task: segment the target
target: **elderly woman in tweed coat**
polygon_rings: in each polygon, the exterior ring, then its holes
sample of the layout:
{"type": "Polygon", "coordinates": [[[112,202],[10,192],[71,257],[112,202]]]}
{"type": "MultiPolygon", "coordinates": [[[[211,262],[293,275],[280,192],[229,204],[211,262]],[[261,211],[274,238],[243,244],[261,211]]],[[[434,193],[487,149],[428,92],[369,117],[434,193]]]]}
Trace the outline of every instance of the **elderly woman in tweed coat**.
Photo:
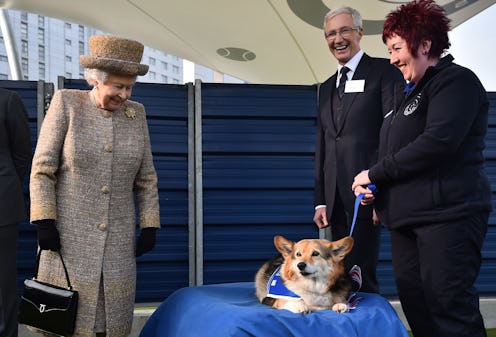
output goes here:
{"type": "Polygon", "coordinates": [[[135,257],[153,249],[155,242],[155,230],[160,227],[157,178],[153,163],[144,105],[128,100],[137,75],[145,75],[149,66],[140,64],[143,48],[142,43],[109,35],[97,35],[90,38],[90,56],[81,56],[81,65],[85,67],[88,83],[94,87],[91,91],[73,90],[60,90],[55,93],[42,126],[33,160],[30,183],[31,211],[31,223],[36,224],[41,255],[38,279],[65,287],[65,276],[57,250],[63,256],[72,285],[80,297],[74,336],[125,336],[130,333],[135,298],[136,270],[135,257]],[[139,213],[140,236],[135,246],[135,194],[139,213]]]}

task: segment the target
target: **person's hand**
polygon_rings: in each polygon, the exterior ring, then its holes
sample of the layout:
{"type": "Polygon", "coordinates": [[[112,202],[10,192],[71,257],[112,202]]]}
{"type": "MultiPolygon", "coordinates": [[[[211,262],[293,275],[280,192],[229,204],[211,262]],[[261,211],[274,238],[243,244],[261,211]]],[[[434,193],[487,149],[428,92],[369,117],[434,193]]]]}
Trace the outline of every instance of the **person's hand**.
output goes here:
{"type": "Polygon", "coordinates": [[[316,209],[315,214],[313,220],[319,228],[324,228],[328,226],[329,226],[327,219],[326,212],[326,207],[320,207],[316,209]]]}
{"type": "Polygon", "coordinates": [[[154,248],[156,241],[156,232],[157,228],[153,227],[148,227],[142,229],[138,240],[136,246],[135,256],[138,257],[151,250],[154,248]]]}
{"type": "Polygon", "coordinates": [[[365,206],[373,204],[375,200],[375,196],[373,191],[367,187],[364,187],[360,185],[356,187],[355,186],[354,193],[357,197],[361,194],[363,194],[362,198],[361,196],[360,204],[365,206]]]}
{"type": "Polygon", "coordinates": [[[59,232],[55,226],[55,220],[51,219],[40,220],[35,222],[37,229],[38,244],[41,250],[46,250],[57,251],[61,248],[59,232]]]}
{"type": "Polygon", "coordinates": [[[371,181],[368,174],[370,170],[364,170],[355,176],[354,179],[352,186],[352,190],[354,191],[356,197],[357,196],[363,191],[358,191],[357,193],[356,189],[359,187],[364,187],[365,189],[367,185],[371,183],[371,181]]]}

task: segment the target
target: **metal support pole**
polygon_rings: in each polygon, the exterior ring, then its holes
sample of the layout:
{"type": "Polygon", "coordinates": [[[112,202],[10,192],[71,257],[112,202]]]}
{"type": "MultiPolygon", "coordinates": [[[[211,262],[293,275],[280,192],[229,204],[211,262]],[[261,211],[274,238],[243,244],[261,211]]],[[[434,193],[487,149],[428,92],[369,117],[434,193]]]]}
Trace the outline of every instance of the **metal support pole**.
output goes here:
{"type": "MultiPolygon", "coordinates": [[[[319,230],[319,239],[326,239],[332,241],[332,237],[331,228],[329,225],[328,227],[320,229],[319,230]]],[[[319,102],[318,101],[319,96],[320,84],[317,85],[316,98],[317,104],[317,106],[319,102]]],[[[327,210],[327,212],[330,212],[332,210],[327,210]]]]}
{"type": "Polygon", "coordinates": [[[203,261],[204,257],[203,252],[203,181],[202,154],[202,118],[201,99],[202,91],[201,80],[195,80],[195,107],[194,111],[195,123],[194,122],[195,133],[194,137],[195,141],[195,149],[194,153],[195,159],[195,205],[196,210],[195,214],[196,232],[196,285],[203,285],[203,261]]]}
{"type": "Polygon", "coordinates": [[[188,173],[188,235],[189,233],[188,242],[189,276],[189,286],[196,286],[196,218],[195,216],[196,212],[196,200],[195,163],[195,130],[194,123],[195,119],[194,114],[195,104],[194,100],[195,96],[193,83],[187,83],[188,95],[188,173]]]}
{"type": "Polygon", "coordinates": [[[43,121],[54,93],[54,87],[53,83],[49,83],[39,80],[37,87],[37,137],[39,135],[43,121]]]}
{"type": "Polygon", "coordinates": [[[188,83],[188,201],[188,221],[189,243],[189,286],[197,286],[203,284],[203,224],[202,161],[202,123],[201,100],[201,80],[196,80],[194,86],[193,83],[188,83]]]}

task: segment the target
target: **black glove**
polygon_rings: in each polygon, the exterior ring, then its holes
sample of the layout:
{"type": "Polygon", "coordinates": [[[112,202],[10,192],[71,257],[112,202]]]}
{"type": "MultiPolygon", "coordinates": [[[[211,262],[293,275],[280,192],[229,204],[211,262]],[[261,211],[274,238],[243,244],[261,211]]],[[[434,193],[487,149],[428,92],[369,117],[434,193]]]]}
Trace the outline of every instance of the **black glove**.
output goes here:
{"type": "Polygon", "coordinates": [[[57,251],[61,248],[59,232],[55,226],[55,220],[51,219],[45,219],[34,222],[37,226],[38,243],[41,250],[48,250],[57,251]]]}
{"type": "Polygon", "coordinates": [[[156,239],[156,232],[157,228],[153,227],[148,227],[142,229],[138,240],[136,246],[135,256],[137,257],[142,255],[147,252],[153,249],[155,245],[156,239]]]}

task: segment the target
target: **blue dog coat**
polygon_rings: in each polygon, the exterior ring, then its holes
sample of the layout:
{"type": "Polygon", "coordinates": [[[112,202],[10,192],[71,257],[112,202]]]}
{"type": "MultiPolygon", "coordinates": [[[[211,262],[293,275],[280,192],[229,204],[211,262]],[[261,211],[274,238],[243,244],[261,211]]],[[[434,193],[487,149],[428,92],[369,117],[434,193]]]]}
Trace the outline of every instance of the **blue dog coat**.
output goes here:
{"type": "Polygon", "coordinates": [[[291,291],[286,287],[281,279],[280,274],[280,265],[273,273],[268,281],[267,286],[267,297],[275,298],[294,299],[294,300],[301,299],[301,297],[291,291]]]}

